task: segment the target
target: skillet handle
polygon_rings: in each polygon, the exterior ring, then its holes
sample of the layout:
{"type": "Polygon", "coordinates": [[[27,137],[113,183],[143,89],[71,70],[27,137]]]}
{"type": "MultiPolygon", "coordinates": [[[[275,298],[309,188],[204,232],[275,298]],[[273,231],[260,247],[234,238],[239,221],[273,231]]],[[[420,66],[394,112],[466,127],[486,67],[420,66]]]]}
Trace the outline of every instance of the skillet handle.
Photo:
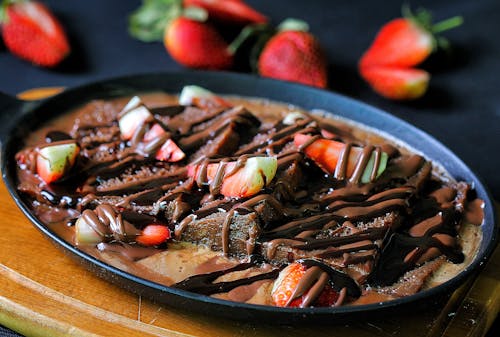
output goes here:
{"type": "Polygon", "coordinates": [[[3,143],[7,138],[13,126],[15,126],[18,120],[22,115],[21,109],[22,111],[23,102],[14,97],[1,92],[0,93],[0,143],[3,143]]]}

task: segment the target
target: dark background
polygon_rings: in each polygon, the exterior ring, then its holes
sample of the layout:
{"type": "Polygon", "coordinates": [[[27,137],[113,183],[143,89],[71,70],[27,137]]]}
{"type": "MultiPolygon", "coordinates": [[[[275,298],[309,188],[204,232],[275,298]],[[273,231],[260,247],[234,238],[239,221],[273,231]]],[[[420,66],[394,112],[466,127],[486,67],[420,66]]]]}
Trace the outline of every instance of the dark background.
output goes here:
{"type": "MultiPolygon", "coordinates": [[[[446,1],[429,0],[409,1],[413,8],[424,7],[432,11],[437,22],[455,15],[462,15],[465,21],[462,26],[444,34],[450,41],[453,47],[450,54],[437,53],[422,66],[432,73],[429,91],[423,99],[409,103],[391,102],[378,96],[362,81],[357,72],[357,61],[370,44],[381,25],[400,15],[403,1],[397,0],[373,1],[334,1],[246,0],[254,7],[268,16],[273,24],[278,24],[284,19],[290,17],[303,19],[309,23],[311,32],[318,37],[326,52],[329,62],[330,90],[355,98],[383,109],[411,123],[429,133],[442,142],[452,150],[482,178],[496,200],[500,200],[500,96],[500,0],[472,1],[468,0],[446,1]]],[[[49,86],[64,86],[71,87],[106,78],[129,74],[183,70],[170,57],[161,43],[145,43],[132,39],[127,32],[128,15],[141,4],[139,0],[87,1],[47,1],[47,5],[52,9],[67,30],[73,51],[69,59],[55,69],[50,70],[36,67],[11,55],[0,42],[0,91],[13,95],[17,93],[34,87],[49,86]]]]}

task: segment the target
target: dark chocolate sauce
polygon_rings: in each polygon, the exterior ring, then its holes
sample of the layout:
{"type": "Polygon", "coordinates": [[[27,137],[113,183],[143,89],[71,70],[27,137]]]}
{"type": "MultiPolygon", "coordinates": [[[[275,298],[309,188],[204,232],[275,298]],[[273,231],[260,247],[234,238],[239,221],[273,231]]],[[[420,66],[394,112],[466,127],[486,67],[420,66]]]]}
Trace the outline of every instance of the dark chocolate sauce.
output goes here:
{"type": "Polygon", "coordinates": [[[350,128],[307,114],[286,126],[275,116],[265,123],[242,106],[231,107],[212,105],[205,107],[170,105],[151,108],[149,118],[135,129],[132,139],[122,139],[118,125],[119,110],[94,101],[81,110],[92,110],[88,116],[79,116],[69,129],[46,132],[46,143],[27,148],[15,155],[19,166],[19,188],[42,219],[62,219],[66,231],[74,231],[66,223],[74,223],[76,213],[102,237],[102,242],[88,250],[116,254],[130,261],[137,261],[164,251],[169,246],[143,247],[134,241],[146,225],[158,222],[166,224],[174,231],[174,241],[185,240],[217,249],[227,260],[252,256],[233,267],[190,277],[173,285],[173,287],[208,295],[223,293],[264,280],[274,280],[288,263],[298,261],[308,268],[286,305],[302,296],[302,307],[314,306],[325,287],[330,286],[338,293],[334,306],[350,304],[368,287],[393,285],[407,272],[444,255],[452,263],[460,263],[465,259],[457,240],[457,229],[466,221],[479,226],[482,222],[484,202],[471,196],[468,184],[442,181],[433,173],[431,163],[421,156],[402,152],[396,147],[384,141],[374,145],[354,135],[350,128]],[[225,198],[220,193],[224,179],[237,173],[251,156],[275,156],[279,162],[275,178],[258,194],[244,198],[225,198]],[[69,176],[64,181],[46,186],[36,174],[36,150],[53,142],[75,142],[81,146],[80,158],[69,176]],[[308,146],[325,137],[343,143],[334,172],[326,175],[306,154],[308,146]],[[159,162],[153,156],[167,139],[174,141],[187,155],[180,163],[159,162]],[[275,266],[251,277],[236,277],[232,281],[214,282],[221,276],[252,269],[258,270],[263,262],[275,266]],[[205,223],[202,241],[189,237],[189,230],[205,223]],[[159,137],[146,140],[145,135],[156,123],[164,130],[159,137]],[[296,147],[293,141],[296,133],[312,136],[302,146],[296,147]],[[385,171],[378,176],[383,154],[390,158],[385,171]],[[194,177],[188,177],[188,165],[197,169],[194,177]],[[208,179],[209,164],[215,171],[214,178],[208,179]],[[218,219],[217,227],[206,219],[218,219]],[[365,173],[370,163],[374,163],[371,172],[365,173]]]}
{"type": "Polygon", "coordinates": [[[259,259],[254,257],[250,256],[250,261],[241,263],[234,267],[218,271],[193,276],[171,286],[172,287],[207,295],[227,292],[237,287],[250,284],[261,280],[270,279],[274,279],[278,276],[280,269],[275,269],[272,271],[233,281],[225,282],[218,282],[214,283],[215,279],[233,272],[245,270],[256,266],[259,259]]]}

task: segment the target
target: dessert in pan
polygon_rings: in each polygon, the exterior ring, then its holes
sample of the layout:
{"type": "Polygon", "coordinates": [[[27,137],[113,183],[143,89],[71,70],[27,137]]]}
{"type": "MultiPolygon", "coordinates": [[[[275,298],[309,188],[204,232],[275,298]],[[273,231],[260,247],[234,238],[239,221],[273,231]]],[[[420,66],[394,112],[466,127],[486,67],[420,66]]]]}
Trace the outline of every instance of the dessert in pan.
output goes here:
{"type": "Polygon", "coordinates": [[[382,302],[411,295],[452,278],[473,260],[481,241],[482,203],[468,183],[453,180],[439,166],[394,140],[346,120],[329,118],[288,105],[255,98],[223,97],[198,86],[186,86],[178,96],[161,93],[146,93],[131,97],[92,101],[36,131],[16,155],[18,167],[18,189],[38,219],[54,232],[86,253],[127,272],[164,285],[226,300],[280,307],[336,307],[382,302]]]}

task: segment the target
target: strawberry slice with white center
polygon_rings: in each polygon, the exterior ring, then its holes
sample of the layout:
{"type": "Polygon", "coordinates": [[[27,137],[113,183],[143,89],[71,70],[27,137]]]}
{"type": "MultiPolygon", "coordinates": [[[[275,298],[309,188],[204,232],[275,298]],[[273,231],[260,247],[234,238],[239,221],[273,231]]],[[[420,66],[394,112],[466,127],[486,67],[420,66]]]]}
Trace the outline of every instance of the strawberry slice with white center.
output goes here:
{"type": "Polygon", "coordinates": [[[183,88],[179,97],[179,104],[186,106],[193,105],[197,106],[201,108],[216,107],[231,107],[232,105],[228,102],[219,96],[208,90],[199,86],[193,85],[188,85],[183,88]]]}
{"type": "Polygon", "coordinates": [[[198,184],[217,185],[215,189],[220,188],[220,193],[227,197],[231,197],[242,198],[254,195],[261,191],[265,186],[269,185],[276,173],[277,169],[277,159],[274,157],[252,157],[245,160],[239,161],[224,162],[209,164],[206,167],[202,164],[188,166],[188,176],[195,178],[198,184]]]}
{"type": "Polygon", "coordinates": [[[118,121],[121,134],[123,139],[128,140],[132,138],[137,128],[143,124],[153,120],[153,116],[152,114],[143,103],[141,99],[137,96],[134,96],[127,104],[122,110],[119,115],[120,116],[118,121]]]}
{"type": "Polygon", "coordinates": [[[79,153],[80,148],[76,142],[60,141],[62,142],[57,142],[38,149],[36,163],[37,173],[41,179],[48,183],[52,183],[62,178],[73,166],[79,153]]]}
{"type": "MultiPolygon", "coordinates": [[[[296,134],[294,137],[294,144],[320,167],[323,171],[331,175],[335,174],[339,160],[343,154],[346,144],[328,139],[321,138],[314,140],[312,136],[304,134],[296,134]]],[[[383,173],[387,166],[388,156],[386,152],[380,152],[377,168],[375,168],[376,161],[376,155],[373,150],[363,172],[360,179],[361,183],[368,183],[372,180],[373,170],[377,170],[373,177],[376,179],[383,173]]],[[[363,148],[359,147],[351,147],[347,159],[346,178],[351,177],[355,171],[357,165],[363,154],[363,148]]]]}

